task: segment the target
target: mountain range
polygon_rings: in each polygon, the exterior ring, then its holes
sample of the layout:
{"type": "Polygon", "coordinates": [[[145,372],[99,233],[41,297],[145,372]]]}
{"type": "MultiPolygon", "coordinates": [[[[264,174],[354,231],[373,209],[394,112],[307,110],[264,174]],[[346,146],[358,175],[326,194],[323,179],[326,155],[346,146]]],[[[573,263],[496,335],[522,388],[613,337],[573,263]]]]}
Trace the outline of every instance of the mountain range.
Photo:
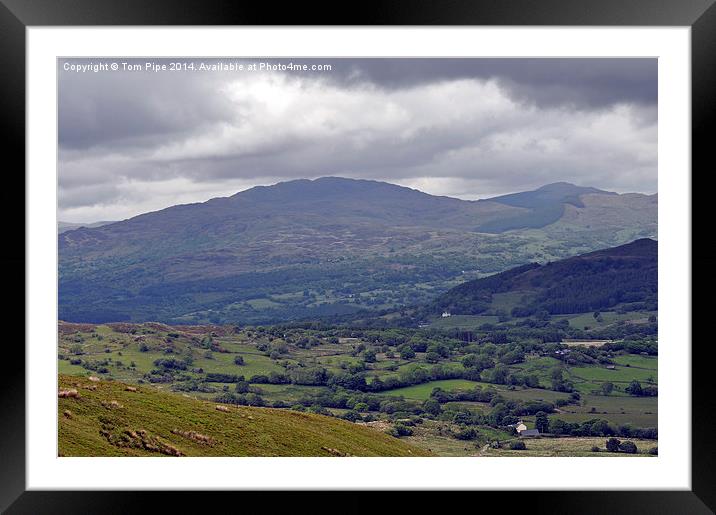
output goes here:
{"type": "Polygon", "coordinates": [[[621,194],[564,183],[550,184],[536,190],[474,201],[432,195],[384,182],[328,177],[314,180],[297,180],[246,190],[229,197],[173,207],[96,227],[84,227],[59,233],[59,315],[63,320],[95,322],[127,320],[138,321],[154,320],[172,323],[262,323],[426,303],[455,285],[527,263],[550,261],[657,235],[657,195],[621,194]]]}

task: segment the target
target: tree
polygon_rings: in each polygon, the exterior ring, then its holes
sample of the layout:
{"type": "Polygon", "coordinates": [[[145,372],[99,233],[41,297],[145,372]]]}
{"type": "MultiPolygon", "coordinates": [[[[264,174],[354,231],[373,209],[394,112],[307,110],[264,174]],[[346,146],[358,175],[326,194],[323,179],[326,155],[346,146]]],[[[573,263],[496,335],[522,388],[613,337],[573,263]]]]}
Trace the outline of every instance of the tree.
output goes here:
{"type": "Polygon", "coordinates": [[[441,408],[440,404],[437,400],[433,399],[427,399],[423,404],[423,410],[427,413],[436,416],[441,413],[441,408]]]}
{"type": "Polygon", "coordinates": [[[425,357],[425,361],[428,363],[437,363],[440,359],[440,355],[436,352],[432,352],[432,351],[427,353],[425,357]]]}
{"type": "Polygon", "coordinates": [[[525,376],[524,381],[525,386],[527,386],[533,388],[539,387],[539,380],[538,376],[534,374],[530,374],[530,375],[525,376]]]}
{"type": "Polygon", "coordinates": [[[526,450],[526,446],[523,440],[517,440],[510,443],[510,449],[513,450],[526,450]]]}
{"type": "Polygon", "coordinates": [[[466,428],[461,430],[455,434],[455,438],[461,440],[474,440],[478,435],[477,431],[473,428],[466,428]]]}
{"type": "Polygon", "coordinates": [[[360,402],[355,404],[354,409],[355,411],[362,412],[367,412],[369,409],[368,403],[360,402]]]}
{"type": "Polygon", "coordinates": [[[404,345],[399,349],[400,351],[400,356],[401,358],[406,360],[414,358],[416,354],[414,350],[409,346],[408,345],[404,345]]]}
{"type": "Polygon", "coordinates": [[[639,381],[635,380],[634,380],[625,388],[625,392],[631,395],[636,396],[642,396],[643,394],[643,390],[641,385],[639,381]]]}
{"type": "Polygon", "coordinates": [[[550,319],[551,318],[550,313],[545,309],[543,309],[538,311],[535,315],[538,320],[542,321],[546,321],[550,319]]]}
{"type": "Polygon", "coordinates": [[[247,381],[243,380],[244,381],[238,381],[236,384],[235,389],[236,393],[248,393],[249,391],[249,384],[247,381]]]}
{"type": "Polygon", "coordinates": [[[609,436],[615,433],[613,427],[609,426],[608,421],[602,419],[594,422],[591,426],[590,434],[597,436],[609,436]]]}
{"type": "Polygon", "coordinates": [[[565,434],[570,434],[573,425],[560,419],[551,419],[549,425],[549,433],[560,435],[565,434]]]}
{"type": "Polygon", "coordinates": [[[235,365],[240,365],[238,366],[244,365],[244,358],[241,356],[239,355],[235,357],[234,360],[235,365]]]}
{"type": "Polygon", "coordinates": [[[607,396],[611,394],[614,388],[614,387],[613,383],[609,382],[603,382],[601,386],[601,391],[603,395],[607,396]]]}
{"type": "Polygon", "coordinates": [[[356,421],[361,419],[361,415],[358,412],[351,410],[343,414],[341,418],[352,422],[356,422],[356,421]]]}
{"type": "Polygon", "coordinates": [[[492,369],[490,376],[491,382],[498,384],[506,384],[510,372],[509,368],[503,365],[499,365],[492,369]]]}
{"type": "Polygon", "coordinates": [[[552,386],[552,389],[556,391],[561,391],[564,387],[563,371],[561,367],[555,367],[551,369],[550,374],[552,386]]]}
{"type": "Polygon", "coordinates": [[[535,416],[535,427],[542,433],[547,433],[549,430],[549,420],[546,413],[543,411],[538,411],[535,416]]]}
{"type": "Polygon", "coordinates": [[[250,393],[246,395],[246,401],[249,406],[263,406],[264,404],[263,398],[258,395],[253,393],[250,393]]]}
{"type": "Polygon", "coordinates": [[[412,429],[404,425],[399,423],[392,428],[387,431],[387,433],[395,437],[409,436],[413,434],[412,429]]]}
{"type": "Polygon", "coordinates": [[[633,442],[629,441],[624,441],[619,444],[618,449],[622,452],[630,454],[636,454],[638,449],[637,448],[637,447],[633,442]]]}
{"type": "Polygon", "coordinates": [[[607,451],[612,452],[618,452],[621,442],[616,438],[609,438],[606,442],[606,447],[607,451]]]}

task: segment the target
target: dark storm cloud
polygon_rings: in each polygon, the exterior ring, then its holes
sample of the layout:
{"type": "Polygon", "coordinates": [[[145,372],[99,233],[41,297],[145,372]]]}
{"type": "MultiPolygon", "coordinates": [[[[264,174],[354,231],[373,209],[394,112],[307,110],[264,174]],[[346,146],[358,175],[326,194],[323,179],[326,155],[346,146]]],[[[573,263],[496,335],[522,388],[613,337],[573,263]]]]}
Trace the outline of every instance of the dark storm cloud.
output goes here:
{"type": "MultiPolygon", "coordinates": [[[[439,59],[293,59],[293,63],[324,64],[329,61],[333,69],[325,77],[330,81],[351,86],[367,83],[380,87],[394,89],[405,88],[428,83],[461,79],[496,79],[514,96],[525,102],[544,106],[567,105],[577,108],[598,108],[621,102],[652,105],[657,101],[657,59],[481,59],[448,58],[439,59]]],[[[176,73],[120,72],[114,73],[60,73],[60,92],[62,101],[59,106],[60,142],[62,146],[85,148],[104,141],[126,139],[128,144],[152,144],[148,137],[194,129],[199,125],[232,118],[224,98],[215,94],[216,77],[209,81],[203,75],[187,73],[177,79],[176,73]]],[[[129,59],[130,63],[144,64],[147,60],[129,59]]],[[[188,63],[197,61],[184,59],[170,61],[188,63]]],[[[226,74],[218,82],[232,80],[226,74]]],[[[272,59],[260,59],[255,61],[272,63],[272,59]]],[[[69,60],[66,62],[86,62],[86,60],[69,60]]],[[[236,60],[243,63],[256,62],[249,60],[236,60]]]]}
{"type": "Polygon", "coordinates": [[[533,102],[539,105],[572,105],[578,107],[599,107],[621,102],[645,104],[654,104],[657,100],[657,84],[656,80],[658,63],[656,59],[523,59],[448,58],[444,59],[373,59],[347,60],[346,66],[340,67],[338,77],[348,83],[364,80],[386,87],[395,88],[408,87],[433,81],[475,78],[500,80],[515,95],[528,102],[533,102]]]}
{"type": "MultiPolygon", "coordinates": [[[[412,186],[432,193],[474,198],[530,188],[562,180],[619,191],[656,191],[656,59],[248,59],[223,63],[331,64],[329,72],[129,72],[81,73],[64,71],[64,60],[59,65],[60,218],[82,221],[120,218],[173,204],[232,194],[238,189],[295,178],[332,175],[383,180],[412,186]]],[[[217,63],[217,59],[156,60],[156,62],[217,63]]],[[[70,64],[88,64],[93,60],[69,60],[70,64]]],[[[147,60],[129,61],[141,65],[147,60]]]]}

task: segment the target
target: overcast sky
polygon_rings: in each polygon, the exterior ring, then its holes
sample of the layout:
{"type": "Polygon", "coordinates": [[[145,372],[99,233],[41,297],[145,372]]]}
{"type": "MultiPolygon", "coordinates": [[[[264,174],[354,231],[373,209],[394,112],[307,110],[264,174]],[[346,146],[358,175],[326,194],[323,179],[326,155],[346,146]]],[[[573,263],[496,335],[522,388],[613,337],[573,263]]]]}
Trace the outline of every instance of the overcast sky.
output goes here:
{"type": "MultiPolygon", "coordinates": [[[[117,220],[174,205],[230,195],[250,187],[299,178],[334,176],[382,180],[411,187],[433,194],[475,199],[534,188],[559,180],[613,191],[655,193],[657,189],[657,59],[329,59],[223,60],[224,64],[244,65],[241,71],[199,71],[200,64],[216,65],[217,59],[181,60],[181,67],[194,65],[194,71],[146,71],[147,59],[59,59],[59,220],[76,222],[117,220]],[[329,71],[252,71],[248,65],[262,63],[330,65],[329,71]],[[118,63],[119,71],[76,71],[65,68],[102,63],[118,63]],[[140,66],[142,71],[122,71],[122,61],[140,66]]],[[[169,66],[175,59],[150,61],[169,66]]]]}

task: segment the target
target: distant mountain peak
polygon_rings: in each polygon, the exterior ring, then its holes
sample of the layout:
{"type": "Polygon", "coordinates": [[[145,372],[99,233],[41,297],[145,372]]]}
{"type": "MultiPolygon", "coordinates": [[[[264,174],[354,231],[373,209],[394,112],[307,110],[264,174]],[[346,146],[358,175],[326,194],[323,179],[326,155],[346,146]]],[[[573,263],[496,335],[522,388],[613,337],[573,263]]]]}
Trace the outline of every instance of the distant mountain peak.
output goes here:
{"type": "Polygon", "coordinates": [[[360,198],[365,197],[370,200],[398,197],[443,198],[447,197],[438,197],[410,188],[382,181],[367,179],[359,179],[331,176],[326,176],[313,179],[298,179],[281,182],[268,186],[258,186],[237,193],[230,198],[257,200],[269,200],[285,202],[328,201],[338,201],[342,197],[360,198]]]}
{"type": "Polygon", "coordinates": [[[538,207],[546,202],[551,203],[575,203],[579,204],[578,196],[585,194],[594,194],[615,195],[616,193],[598,189],[593,187],[585,187],[579,186],[566,182],[554,182],[533,190],[503,195],[487,199],[487,200],[520,207],[538,207]]]}
{"type": "Polygon", "coordinates": [[[583,194],[588,193],[611,194],[616,194],[613,192],[607,191],[592,187],[584,187],[563,181],[556,182],[547,184],[533,191],[565,193],[566,194],[583,194]]]}
{"type": "Polygon", "coordinates": [[[556,222],[564,215],[565,206],[568,204],[578,208],[585,208],[581,196],[587,194],[615,195],[617,194],[591,187],[582,187],[566,182],[555,182],[541,187],[535,190],[527,191],[504,195],[487,199],[489,201],[509,206],[528,210],[529,211],[482,227],[489,232],[501,232],[508,230],[532,227],[541,227],[556,222]]]}

